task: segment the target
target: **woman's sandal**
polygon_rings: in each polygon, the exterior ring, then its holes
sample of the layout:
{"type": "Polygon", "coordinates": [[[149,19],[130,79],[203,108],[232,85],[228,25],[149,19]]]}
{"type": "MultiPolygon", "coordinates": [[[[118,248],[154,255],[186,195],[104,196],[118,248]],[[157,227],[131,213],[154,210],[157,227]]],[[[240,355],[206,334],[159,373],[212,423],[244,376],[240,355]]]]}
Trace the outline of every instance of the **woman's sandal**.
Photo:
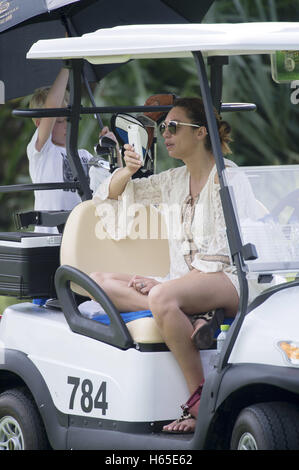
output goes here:
{"type": "Polygon", "coordinates": [[[194,333],[192,334],[191,338],[197,349],[208,349],[213,343],[215,333],[222,323],[224,319],[224,309],[217,309],[208,312],[196,314],[189,317],[190,320],[195,329],[194,333]],[[205,320],[205,323],[201,324],[197,329],[196,324],[197,320],[205,320]]]}
{"type": "Polygon", "coordinates": [[[203,386],[203,382],[190,397],[186,403],[181,406],[183,413],[180,418],[169,424],[172,425],[178,425],[185,421],[190,420],[192,424],[190,429],[186,430],[178,430],[164,429],[165,427],[161,431],[165,433],[178,434],[186,434],[193,433],[195,429],[196,423],[196,419],[203,386]]]}

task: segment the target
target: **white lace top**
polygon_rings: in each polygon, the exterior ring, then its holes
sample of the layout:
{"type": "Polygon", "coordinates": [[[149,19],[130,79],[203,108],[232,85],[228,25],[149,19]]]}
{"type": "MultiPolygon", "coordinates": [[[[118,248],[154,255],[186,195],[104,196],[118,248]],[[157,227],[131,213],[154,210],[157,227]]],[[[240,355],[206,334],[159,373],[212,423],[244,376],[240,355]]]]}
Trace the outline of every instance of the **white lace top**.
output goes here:
{"type": "MultiPolygon", "coordinates": [[[[168,232],[170,256],[170,270],[168,279],[178,278],[186,274],[193,268],[206,273],[223,271],[229,278],[239,293],[239,285],[235,267],[231,262],[222,207],[219,193],[220,185],[215,182],[216,166],[214,165],[206,183],[192,207],[190,203],[190,175],[186,166],[171,169],[151,176],[147,178],[133,179],[128,182],[124,191],[118,201],[109,199],[109,204],[113,210],[111,217],[107,217],[107,200],[109,192],[109,186],[112,175],[105,180],[98,189],[93,198],[97,213],[102,217],[105,212],[105,228],[111,237],[115,239],[125,238],[130,229],[130,207],[137,203],[147,206],[151,204],[158,206],[163,213],[168,232]]],[[[262,289],[256,284],[257,289],[252,292],[251,298],[256,296],[262,289]]],[[[232,161],[225,159],[225,166],[237,166],[232,161]]]]}

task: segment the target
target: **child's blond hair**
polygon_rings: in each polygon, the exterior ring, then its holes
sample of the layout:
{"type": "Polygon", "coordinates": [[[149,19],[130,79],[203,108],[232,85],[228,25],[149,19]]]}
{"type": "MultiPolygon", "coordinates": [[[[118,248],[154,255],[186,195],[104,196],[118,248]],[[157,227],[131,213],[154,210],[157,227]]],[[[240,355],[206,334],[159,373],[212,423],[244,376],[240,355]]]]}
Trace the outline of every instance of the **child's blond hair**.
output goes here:
{"type": "MultiPolygon", "coordinates": [[[[29,108],[32,109],[37,109],[44,108],[45,103],[50,89],[50,87],[43,87],[36,89],[29,103],[29,108]]],[[[66,90],[63,103],[61,104],[65,107],[69,106],[68,105],[69,99],[69,94],[68,90],[66,90]]],[[[32,118],[33,122],[36,124],[36,120],[40,118],[32,118]]]]}

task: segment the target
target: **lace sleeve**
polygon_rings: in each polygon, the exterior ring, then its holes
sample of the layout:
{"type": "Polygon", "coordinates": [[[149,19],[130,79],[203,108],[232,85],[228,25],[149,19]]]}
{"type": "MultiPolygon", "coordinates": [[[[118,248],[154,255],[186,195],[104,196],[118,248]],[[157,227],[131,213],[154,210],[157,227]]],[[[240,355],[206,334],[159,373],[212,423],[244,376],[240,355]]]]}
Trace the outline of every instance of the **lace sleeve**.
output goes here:
{"type": "Polygon", "coordinates": [[[93,201],[95,205],[96,206],[106,199],[108,199],[109,192],[109,188],[112,177],[114,176],[116,172],[120,170],[120,168],[117,168],[114,172],[107,177],[98,187],[93,197],[93,201]]]}
{"type": "Polygon", "coordinates": [[[160,204],[162,201],[162,194],[163,184],[166,183],[166,176],[165,171],[164,173],[156,174],[149,177],[148,178],[134,179],[129,182],[126,189],[127,192],[127,196],[130,192],[130,198],[132,201],[132,203],[137,203],[142,204],[146,206],[153,204],[160,204]]]}
{"type": "Polygon", "coordinates": [[[227,238],[226,229],[222,207],[219,191],[219,184],[214,184],[212,196],[212,202],[213,214],[210,214],[211,233],[212,233],[205,253],[200,252],[195,255],[192,265],[194,268],[204,272],[215,272],[222,271],[230,265],[231,261],[228,242],[227,238]]]}

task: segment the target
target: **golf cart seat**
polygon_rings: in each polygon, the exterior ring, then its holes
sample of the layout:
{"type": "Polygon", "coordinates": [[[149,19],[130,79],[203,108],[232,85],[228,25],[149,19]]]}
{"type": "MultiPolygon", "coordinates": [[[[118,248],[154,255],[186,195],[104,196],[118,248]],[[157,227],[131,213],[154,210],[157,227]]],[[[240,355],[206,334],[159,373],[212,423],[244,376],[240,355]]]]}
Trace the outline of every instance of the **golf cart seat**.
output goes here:
{"type": "MultiPolygon", "coordinates": [[[[118,241],[113,240],[108,236],[104,239],[97,238],[95,232],[96,224],[100,221],[95,212],[95,207],[92,201],[88,200],[77,205],[71,213],[67,221],[62,239],[60,257],[61,265],[68,265],[78,269],[86,274],[93,272],[114,272],[145,275],[165,276],[169,271],[169,263],[168,240],[163,235],[164,231],[160,213],[153,207],[147,207],[147,213],[147,232],[138,232],[150,234],[150,223],[158,223],[159,231],[157,238],[133,239],[129,237],[118,241]]],[[[127,326],[134,341],[140,343],[159,343],[164,342],[153,318],[146,317],[129,322],[127,326]]],[[[87,296],[86,292],[79,286],[72,284],[72,290],[77,294],[87,296]]]]}

